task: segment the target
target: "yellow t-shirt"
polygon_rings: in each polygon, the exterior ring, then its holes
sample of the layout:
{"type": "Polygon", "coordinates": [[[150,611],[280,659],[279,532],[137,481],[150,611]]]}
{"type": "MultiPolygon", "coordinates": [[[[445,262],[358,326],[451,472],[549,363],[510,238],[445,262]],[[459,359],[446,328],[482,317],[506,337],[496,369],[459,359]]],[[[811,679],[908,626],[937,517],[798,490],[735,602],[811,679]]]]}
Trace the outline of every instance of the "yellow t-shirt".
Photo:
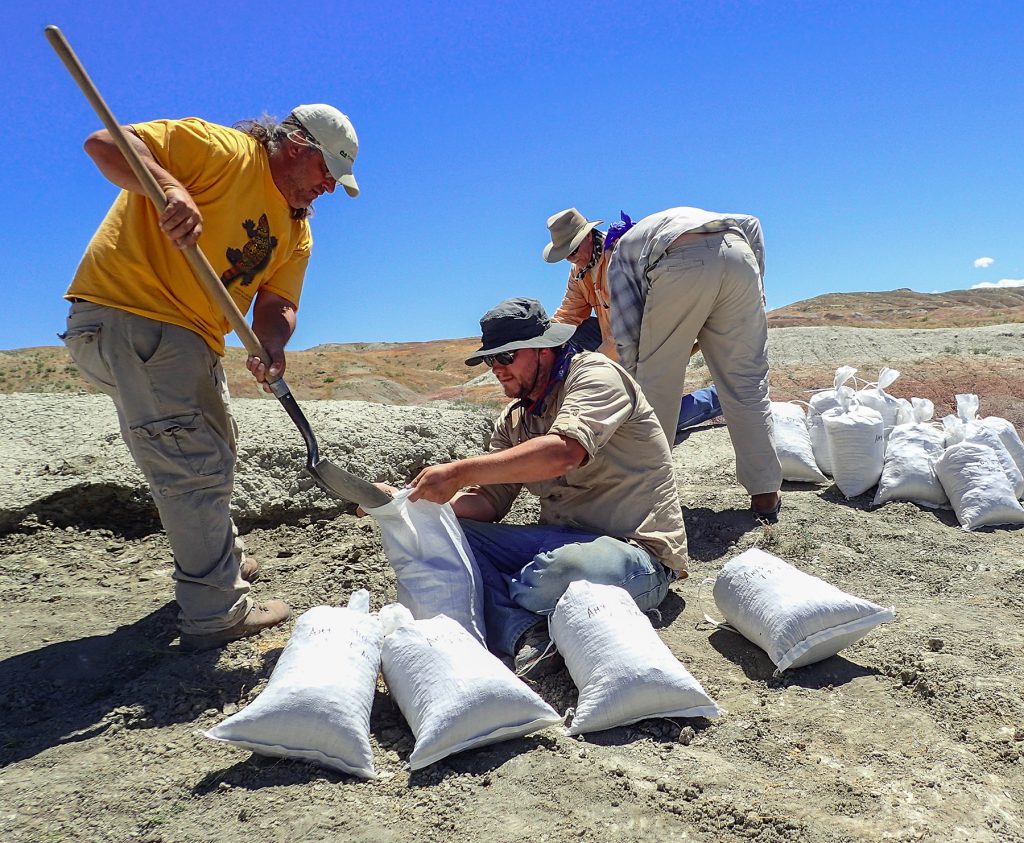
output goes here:
{"type": "MultiPolygon", "coordinates": [[[[239,131],[191,117],[181,120],[161,120],[131,126],[161,164],[188,189],[203,216],[203,231],[198,244],[244,314],[259,289],[266,289],[297,305],[312,245],[309,221],[292,219],[292,210],[273,181],[267,152],[256,140],[239,131]]],[[[204,291],[185,258],[159,228],[157,211],[146,196],[122,190],[91,240],[65,297],[84,299],[190,329],[200,334],[215,352],[223,355],[229,324],[204,291]]]]}

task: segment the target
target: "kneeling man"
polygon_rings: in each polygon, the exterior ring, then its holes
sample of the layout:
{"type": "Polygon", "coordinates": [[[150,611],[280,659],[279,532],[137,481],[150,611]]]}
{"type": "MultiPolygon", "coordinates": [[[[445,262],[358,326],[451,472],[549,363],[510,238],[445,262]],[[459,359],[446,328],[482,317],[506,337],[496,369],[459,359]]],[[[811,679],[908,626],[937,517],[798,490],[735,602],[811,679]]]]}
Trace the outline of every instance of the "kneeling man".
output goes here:
{"type": "Polygon", "coordinates": [[[672,581],[687,574],[686,536],[668,445],[653,409],[630,374],[602,354],[577,350],[568,340],[576,326],[551,322],[538,300],[517,297],[503,302],[481,317],[482,345],[465,363],[489,365],[512,401],[499,416],[487,454],[423,469],[412,482],[411,500],[450,501],[476,556],[483,580],[488,644],[492,649],[514,656],[517,673],[537,676],[555,666],[545,620],[569,584],[577,580],[622,586],[645,612],[661,604],[672,581]],[[524,485],[541,499],[539,524],[525,526],[500,524],[524,485]]]}

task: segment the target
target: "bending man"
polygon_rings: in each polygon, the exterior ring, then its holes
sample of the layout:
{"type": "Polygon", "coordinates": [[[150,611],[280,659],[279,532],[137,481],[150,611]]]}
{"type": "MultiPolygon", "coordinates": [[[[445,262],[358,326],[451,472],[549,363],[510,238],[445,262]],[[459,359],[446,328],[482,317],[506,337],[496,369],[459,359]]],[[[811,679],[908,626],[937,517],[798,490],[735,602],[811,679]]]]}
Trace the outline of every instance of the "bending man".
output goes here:
{"type": "MultiPolygon", "coordinates": [[[[167,204],[162,214],[153,207],[107,131],[96,131],[84,144],[102,174],[122,190],[89,245],[65,297],[72,303],[63,340],[86,380],[113,398],[124,440],[147,481],[172,549],[182,648],[212,648],[286,621],[291,609],[280,600],[255,603],[248,592],[259,566],[245,556],[229,512],[236,448],[236,431],[220,359],[229,323],[205,294],[180,249],[199,243],[243,313],[253,307],[252,327],[271,358],[270,376],[284,374],[284,348],[295,327],[297,305],[312,245],[308,216],[314,199],[342,184],[351,197],[359,193],[351,168],[357,152],[357,136],[346,116],[329,105],[298,106],[283,123],[247,122],[235,130],[196,118],[152,121],[127,127],[129,139],[166,194],[167,204]]],[[[255,378],[266,386],[268,371],[258,357],[246,361],[255,378]]]]}
{"type": "Polygon", "coordinates": [[[775,451],[768,388],[767,326],[763,298],[764,246],[760,223],[755,216],[720,213],[679,206],[644,218],[619,239],[608,269],[612,321],[621,363],[636,379],[651,402],[671,445],[676,426],[691,347],[698,340],[714,381],[736,455],[737,478],[750,495],[754,514],[774,521],[780,508],[781,467],[775,451]]]}

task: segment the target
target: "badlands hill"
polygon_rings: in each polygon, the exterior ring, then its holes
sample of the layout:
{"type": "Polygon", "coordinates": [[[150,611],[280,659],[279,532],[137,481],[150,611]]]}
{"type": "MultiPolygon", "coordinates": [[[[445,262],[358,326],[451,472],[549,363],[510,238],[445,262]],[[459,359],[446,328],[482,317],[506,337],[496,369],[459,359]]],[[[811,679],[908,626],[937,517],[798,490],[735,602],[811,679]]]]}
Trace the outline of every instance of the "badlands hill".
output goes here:
{"type": "MultiPolygon", "coordinates": [[[[821,359],[825,350],[812,348],[824,328],[904,329],[927,338],[929,362],[918,358],[928,370],[936,365],[952,379],[967,378],[975,363],[986,361],[1000,337],[969,339],[969,334],[926,333],[930,330],[1024,323],[1024,289],[986,289],[927,294],[904,291],[826,294],[769,312],[771,328],[816,328],[807,338],[812,347],[803,357],[794,352],[783,368],[775,368],[772,381],[773,395],[781,399],[806,397],[806,391],[829,383],[831,361],[821,359]],[[940,357],[960,358],[947,367],[940,357]]],[[[392,405],[407,405],[439,400],[462,400],[496,409],[504,400],[494,380],[481,368],[469,369],[462,360],[478,346],[476,337],[414,343],[331,343],[289,352],[287,378],[298,400],[361,400],[392,405]]],[[[0,393],[87,393],[95,391],[82,380],[62,345],[0,351],[0,393]]],[[[244,365],[244,351],[235,347],[229,350],[224,364],[233,397],[258,397],[244,365]]],[[[864,344],[860,358],[848,362],[866,366],[887,361],[883,351],[864,344]]],[[[704,386],[710,377],[699,355],[692,363],[688,383],[704,386]]],[[[772,330],[771,346],[782,346],[784,333],[772,330]]]]}

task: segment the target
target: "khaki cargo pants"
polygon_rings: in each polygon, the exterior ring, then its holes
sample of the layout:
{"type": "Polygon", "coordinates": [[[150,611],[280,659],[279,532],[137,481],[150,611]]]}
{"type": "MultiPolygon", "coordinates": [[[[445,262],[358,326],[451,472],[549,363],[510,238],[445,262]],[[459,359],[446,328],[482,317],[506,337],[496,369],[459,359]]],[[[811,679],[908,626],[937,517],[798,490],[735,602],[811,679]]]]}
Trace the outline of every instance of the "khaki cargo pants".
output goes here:
{"type": "Polygon", "coordinates": [[[204,633],[233,625],[247,613],[252,603],[248,585],[239,574],[243,547],[229,513],[235,457],[236,427],[228,405],[228,393],[220,360],[199,335],[186,329],[81,300],[72,304],[63,341],[84,377],[114,400],[123,438],[149,485],[174,556],[175,596],[180,608],[179,625],[183,633],[204,633]]]}
{"type": "Polygon", "coordinates": [[[733,232],[720,232],[699,236],[689,235],[686,242],[673,246],[647,274],[649,286],[640,332],[636,378],[653,407],[672,445],[690,350],[697,339],[716,386],[736,456],[737,479],[750,495],[776,492],[782,485],[781,467],[775,450],[768,387],[767,327],[759,269],[754,254],[743,237],[733,232]]]}

